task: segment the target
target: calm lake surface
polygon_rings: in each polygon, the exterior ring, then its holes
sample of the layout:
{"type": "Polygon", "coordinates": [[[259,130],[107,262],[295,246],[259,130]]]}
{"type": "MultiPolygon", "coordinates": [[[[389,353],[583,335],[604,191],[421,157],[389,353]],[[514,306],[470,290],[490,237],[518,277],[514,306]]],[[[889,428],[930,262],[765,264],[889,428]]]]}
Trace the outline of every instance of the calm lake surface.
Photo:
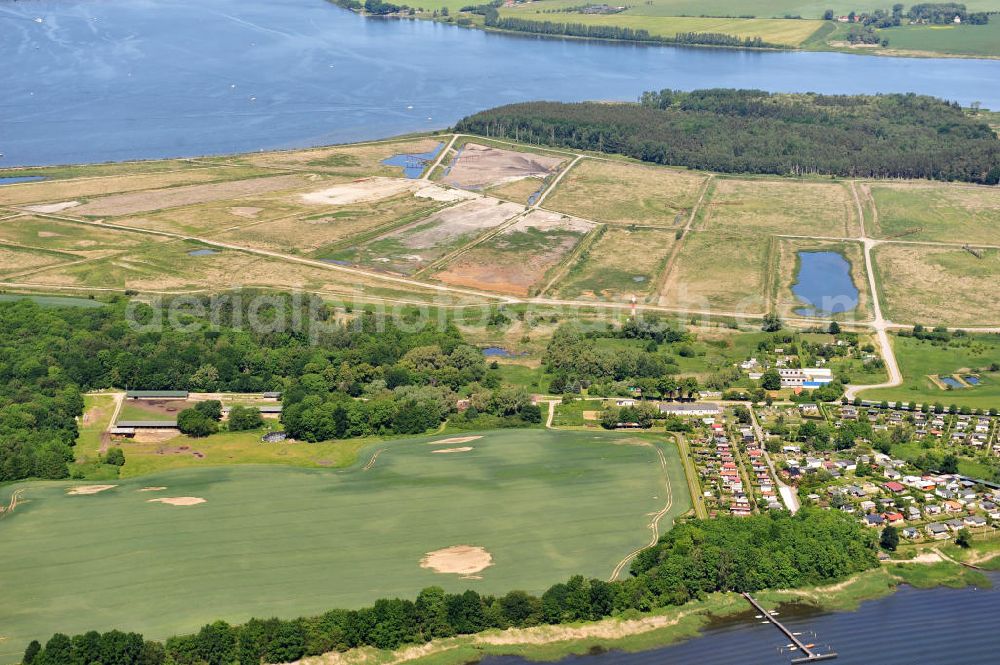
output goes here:
{"type": "MultiPolygon", "coordinates": [[[[974,665],[997,662],[996,652],[1000,647],[1000,632],[996,628],[996,618],[1000,610],[1000,575],[992,573],[993,589],[978,588],[917,590],[906,586],[891,596],[862,604],[858,611],[827,614],[808,612],[782,613],[779,620],[795,632],[800,632],[819,648],[829,646],[840,655],[833,663],[840,665],[915,665],[921,663],[940,665],[974,665]]],[[[762,624],[751,616],[705,631],[703,636],[676,645],[634,654],[615,652],[563,659],[561,665],[779,665],[789,663],[792,656],[777,651],[788,642],[774,626],[762,624]]],[[[529,661],[515,657],[483,659],[482,665],[529,665],[529,661]]]]}
{"type": "Polygon", "coordinates": [[[841,254],[834,252],[804,252],[798,252],[799,266],[795,284],[791,287],[793,292],[807,307],[797,309],[794,313],[805,316],[821,316],[851,311],[857,307],[859,292],[850,274],[850,264],[841,254]]]}
{"type": "Polygon", "coordinates": [[[500,104],[528,100],[635,99],[643,90],[663,88],[754,87],[775,91],[813,91],[830,93],[919,92],[1000,109],[1000,61],[890,58],[829,53],[792,53],[642,46],[500,35],[419,21],[367,20],[320,0],[9,0],[0,4],[0,166],[87,162],[248,151],[364,140],[448,126],[466,114],[500,104]]]}

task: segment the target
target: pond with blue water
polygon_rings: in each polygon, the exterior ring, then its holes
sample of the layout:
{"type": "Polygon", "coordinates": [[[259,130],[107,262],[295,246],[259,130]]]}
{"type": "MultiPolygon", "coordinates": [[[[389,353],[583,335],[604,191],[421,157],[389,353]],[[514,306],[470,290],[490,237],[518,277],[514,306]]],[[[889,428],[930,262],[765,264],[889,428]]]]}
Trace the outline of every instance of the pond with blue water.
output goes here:
{"type": "Polygon", "coordinates": [[[793,294],[806,306],[794,310],[796,314],[803,316],[826,316],[853,311],[857,307],[859,300],[859,291],[851,276],[851,264],[843,255],[832,251],[799,251],[798,256],[799,264],[795,282],[792,287],[793,294]]]}
{"type": "Polygon", "coordinates": [[[440,152],[444,145],[440,142],[434,150],[423,153],[405,153],[395,155],[382,161],[383,165],[403,167],[405,177],[412,179],[420,178],[425,168],[440,152]]]}
{"type": "Polygon", "coordinates": [[[220,252],[212,249],[204,248],[202,249],[193,250],[188,252],[189,255],[197,257],[214,255],[220,252]]]}
{"type": "Polygon", "coordinates": [[[951,376],[940,376],[939,380],[947,386],[952,389],[961,389],[965,387],[960,381],[951,376]]]}
{"type": "Polygon", "coordinates": [[[32,182],[46,179],[42,176],[18,176],[16,177],[0,177],[0,185],[6,185],[27,182],[32,182]]]}

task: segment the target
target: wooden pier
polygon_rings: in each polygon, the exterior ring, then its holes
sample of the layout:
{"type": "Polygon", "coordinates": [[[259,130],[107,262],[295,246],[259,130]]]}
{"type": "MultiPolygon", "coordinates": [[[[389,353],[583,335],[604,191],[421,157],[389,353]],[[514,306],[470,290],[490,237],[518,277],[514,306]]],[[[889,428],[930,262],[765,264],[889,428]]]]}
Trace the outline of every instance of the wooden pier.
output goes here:
{"type": "Polygon", "coordinates": [[[750,604],[765,617],[789,639],[796,649],[800,650],[805,655],[801,657],[792,659],[791,663],[795,664],[800,663],[809,663],[826,660],[831,660],[837,658],[837,652],[818,653],[812,649],[814,645],[807,645],[801,641],[799,637],[772,616],[770,612],[761,606],[758,601],[749,594],[744,592],[743,595],[750,604]]]}

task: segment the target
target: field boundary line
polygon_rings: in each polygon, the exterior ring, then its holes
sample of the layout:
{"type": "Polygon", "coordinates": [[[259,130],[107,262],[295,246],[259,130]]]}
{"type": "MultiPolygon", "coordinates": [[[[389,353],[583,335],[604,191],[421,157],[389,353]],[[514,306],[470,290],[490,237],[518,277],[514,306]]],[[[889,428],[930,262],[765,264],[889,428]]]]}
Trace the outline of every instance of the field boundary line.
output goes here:
{"type": "Polygon", "coordinates": [[[441,164],[445,157],[449,152],[458,138],[458,134],[453,134],[448,142],[441,148],[440,152],[435,160],[432,164],[425,168],[425,170],[420,179],[424,181],[430,181],[433,173],[441,164]]]}
{"type": "Polygon", "coordinates": [[[667,492],[667,498],[665,506],[653,516],[648,526],[652,533],[651,541],[646,545],[632,551],[616,565],[608,581],[612,582],[618,579],[625,567],[630,564],[639,553],[646,549],[655,545],[659,540],[659,522],[670,510],[673,505],[673,495],[666,458],[661,447],[654,443],[652,445],[656,452],[663,474],[664,486],[667,492]]]}
{"type": "Polygon", "coordinates": [[[562,180],[584,157],[578,154],[565,168],[560,171],[548,186],[547,185],[531,207],[535,209],[540,209],[542,204],[549,194],[556,189],[562,180]]]}
{"type": "Polygon", "coordinates": [[[603,237],[607,230],[607,224],[597,224],[578,244],[576,248],[556,266],[552,270],[553,277],[538,291],[537,296],[542,297],[559,281],[568,275],[578,262],[583,253],[587,251],[603,237]]]}
{"type": "Polygon", "coordinates": [[[715,174],[709,174],[702,186],[700,194],[691,210],[686,225],[682,227],[680,236],[675,242],[661,272],[656,281],[656,286],[646,300],[648,304],[650,298],[655,298],[656,303],[661,302],[664,292],[667,288],[682,246],[691,230],[695,219],[704,202],[715,179],[715,174]]]}
{"type": "Polygon", "coordinates": [[[692,460],[690,458],[690,449],[686,438],[682,433],[674,432],[672,434],[677,445],[686,477],[689,490],[692,500],[692,506],[695,512],[696,518],[703,519],[708,519],[708,514],[707,509],[704,504],[704,498],[702,495],[702,487],[697,475],[697,471],[692,460]]]}

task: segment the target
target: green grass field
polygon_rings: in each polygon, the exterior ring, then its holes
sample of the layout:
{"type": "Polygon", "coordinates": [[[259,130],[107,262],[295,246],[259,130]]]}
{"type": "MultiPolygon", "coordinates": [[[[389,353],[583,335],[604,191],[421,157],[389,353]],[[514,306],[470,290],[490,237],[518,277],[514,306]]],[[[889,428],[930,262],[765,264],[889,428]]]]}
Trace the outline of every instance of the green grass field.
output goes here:
{"type": "MultiPolygon", "coordinates": [[[[668,501],[656,449],[633,436],[536,430],[484,432],[484,438],[465,443],[427,445],[441,436],[377,444],[365,450],[354,467],[341,471],[268,467],[232,467],[177,471],[131,480],[107,481],[118,486],[96,495],[68,496],[65,490],[81,482],[34,482],[0,488],[3,503],[15,489],[24,489],[17,511],[0,520],[3,592],[0,608],[0,663],[14,662],[30,639],[95,629],[137,630],[154,639],[194,630],[217,617],[239,622],[255,615],[288,617],[365,604],[379,597],[412,597],[422,588],[436,583],[452,591],[502,592],[515,588],[538,592],[574,573],[605,578],[626,554],[649,542],[648,517],[668,501]],[[420,568],[425,553],[456,545],[480,546],[491,552],[494,563],[473,580],[420,568]],[[189,507],[148,502],[156,497],[200,497],[206,502],[189,507]],[[432,455],[431,450],[467,446],[471,451],[432,455]],[[382,449],[370,471],[363,468],[378,449],[382,449]],[[141,488],[159,486],[166,490],[138,493],[141,488]]],[[[686,483],[674,444],[663,443],[674,502],[660,529],[690,507],[686,483]]]]}
{"type": "Polygon", "coordinates": [[[1000,407],[1000,373],[980,373],[982,384],[976,387],[951,390],[942,390],[929,380],[928,375],[949,375],[963,370],[980,368],[1000,360],[1000,336],[979,335],[967,337],[968,344],[937,345],[912,338],[893,336],[894,349],[904,378],[904,385],[894,388],[865,391],[860,396],[865,399],[929,403],[940,402],[946,406],[953,404],[986,409],[1000,407]]]}
{"type": "MultiPolygon", "coordinates": [[[[878,31],[880,35],[888,39],[890,49],[934,52],[959,55],[975,55],[1000,56],[1000,21],[994,16],[987,25],[906,25],[878,31]]],[[[991,8],[995,11],[999,8],[995,5],[991,8]]]]}

